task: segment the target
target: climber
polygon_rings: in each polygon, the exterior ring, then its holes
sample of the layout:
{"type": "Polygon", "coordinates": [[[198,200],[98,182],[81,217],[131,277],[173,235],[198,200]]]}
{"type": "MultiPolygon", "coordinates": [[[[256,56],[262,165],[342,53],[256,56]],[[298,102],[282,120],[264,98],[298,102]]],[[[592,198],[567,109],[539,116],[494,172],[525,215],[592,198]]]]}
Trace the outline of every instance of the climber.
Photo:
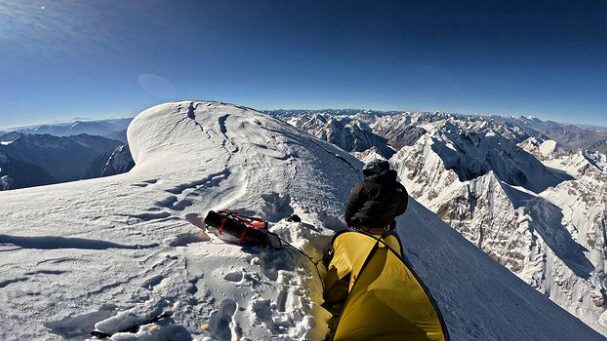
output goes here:
{"type": "Polygon", "coordinates": [[[357,341],[370,340],[393,341],[449,341],[448,331],[437,305],[421,280],[409,265],[404,257],[401,241],[395,230],[395,218],[406,211],[409,196],[403,185],[397,181],[397,175],[386,160],[374,160],[363,167],[364,181],[355,185],[346,207],[345,220],[352,229],[345,229],[335,234],[323,260],[325,267],[323,305],[333,316],[329,323],[330,332],[325,339],[332,341],[357,341]]]}
{"type": "Polygon", "coordinates": [[[362,230],[368,233],[380,235],[395,228],[395,218],[406,211],[408,200],[408,194],[404,186],[397,181],[397,175],[396,171],[390,169],[389,161],[377,159],[365,165],[363,169],[364,181],[356,184],[351,193],[345,211],[345,220],[348,226],[362,230]]]}

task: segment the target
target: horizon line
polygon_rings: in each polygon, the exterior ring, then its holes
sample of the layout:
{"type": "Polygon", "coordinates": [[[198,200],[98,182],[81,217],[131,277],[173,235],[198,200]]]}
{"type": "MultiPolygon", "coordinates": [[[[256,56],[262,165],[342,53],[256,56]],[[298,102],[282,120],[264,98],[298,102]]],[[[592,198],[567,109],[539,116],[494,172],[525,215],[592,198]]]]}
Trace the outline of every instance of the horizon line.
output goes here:
{"type": "MultiPolygon", "coordinates": [[[[461,113],[449,111],[433,110],[415,110],[393,109],[386,110],[358,107],[339,108],[335,107],[315,108],[286,108],[284,107],[257,109],[253,107],[248,107],[254,110],[262,112],[279,111],[344,111],[349,110],[372,111],[382,113],[435,113],[465,116],[476,116],[485,117],[490,116],[508,118],[536,118],[543,122],[555,122],[561,124],[573,125],[583,128],[590,128],[594,127],[601,128],[607,128],[607,124],[605,125],[598,123],[591,124],[585,123],[578,123],[547,119],[543,119],[532,113],[524,114],[515,113],[509,114],[485,113],[461,113]]],[[[67,124],[77,122],[94,122],[111,120],[132,119],[148,108],[146,108],[140,112],[135,114],[119,116],[120,117],[92,118],[83,118],[77,117],[67,120],[59,120],[20,124],[4,126],[0,126],[0,132],[8,132],[21,129],[34,128],[46,125],[56,125],[67,124]]],[[[185,99],[159,103],[151,106],[149,108],[165,103],[187,101],[211,101],[213,100],[196,100],[185,99]]],[[[237,106],[243,106],[224,101],[214,101],[237,106]]]]}

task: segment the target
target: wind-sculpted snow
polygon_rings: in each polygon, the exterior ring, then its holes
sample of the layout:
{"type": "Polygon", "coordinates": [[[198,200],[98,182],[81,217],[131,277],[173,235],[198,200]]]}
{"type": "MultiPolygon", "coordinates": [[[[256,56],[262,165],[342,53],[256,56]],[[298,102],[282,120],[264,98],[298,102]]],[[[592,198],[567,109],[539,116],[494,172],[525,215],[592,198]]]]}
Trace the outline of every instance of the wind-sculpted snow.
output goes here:
{"type": "Polygon", "coordinates": [[[293,213],[299,214],[308,224],[280,222],[272,228],[283,237],[318,259],[331,236],[322,223],[335,227],[350,189],[357,179],[361,164],[352,156],[277,120],[249,109],[215,102],[179,102],[156,106],[140,114],[129,127],[128,138],[136,167],[127,174],[91,180],[3,193],[0,202],[2,217],[0,231],[3,277],[0,283],[0,297],[5,304],[0,309],[0,339],[85,339],[94,329],[109,334],[123,331],[113,338],[184,340],[192,338],[236,339],[321,339],[326,331],[328,314],[320,308],[322,292],[316,272],[310,262],[292,250],[269,251],[228,245],[204,233],[202,220],[209,210],[228,208],[261,215],[277,221],[293,213]],[[170,310],[171,316],[157,319],[170,310]]]}
{"type": "MultiPolygon", "coordinates": [[[[319,207],[333,215],[341,215],[340,208],[349,193],[349,186],[357,179],[360,163],[355,158],[327,143],[319,141],[279,121],[245,108],[199,102],[178,104],[167,113],[167,107],[154,107],[137,116],[128,130],[131,152],[136,163],[135,172],[148,172],[148,168],[172,174],[170,178],[185,179],[171,184],[167,192],[189,198],[212,195],[214,191],[220,193],[224,203],[230,195],[223,191],[225,186],[234,191],[231,207],[245,210],[260,210],[267,205],[261,194],[267,193],[288,193],[301,210],[316,212],[319,207]],[[323,165],[327,160],[338,163],[338,167],[323,165]],[[162,129],[151,129],[151,127],[169,127],[162,129]],[[183,177],[172,175],[183,172],[183,177]],[[221,182],[223,186],[214,186],[221,182]]],[[[277,212],[257,211],[259,213],[272,214],[277,212]]],[[[150,177],[159,177],[156,173],[150,177]]]]}
{"type": "MultiPolygon", "coordinates": [[[[292,249],[270,250],[227,245],[200,228],[208,210],[230,208],[274,219],[271,230],[315,259],[320,258],[333,230],[344,227],[340,219],[346,198],[359,176],[362,164],[344,151],[277,120],[253,110],[217,102],[186,102],[167,103],[148,109],[134,119],[128,130],[128,140],[136,165],[129,173],[103,178],[0,193],[0,267],[3,273],[0,282],[0,339],[83,340],[94,330],[101,335],[114,333],[113,340],[322,340],[327,330],[328,313],[322,307],[322,290],[318,275],[311,262],[292,249]],[[294,223],[281,219],[295,212],[305,222],[294,223]]],[[[431,212],[412,200],[408,214],[398,222],[408,256],[434,295],[447,321],[453,340],[598,340],[603,338],[477,250],[431,212]]]]}

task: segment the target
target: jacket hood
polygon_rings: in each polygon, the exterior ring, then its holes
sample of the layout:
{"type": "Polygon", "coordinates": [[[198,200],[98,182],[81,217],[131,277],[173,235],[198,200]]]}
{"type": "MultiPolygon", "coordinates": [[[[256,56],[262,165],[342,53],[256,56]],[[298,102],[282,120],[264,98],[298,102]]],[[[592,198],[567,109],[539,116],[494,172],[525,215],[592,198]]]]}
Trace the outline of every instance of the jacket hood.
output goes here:
{"type": "Polygon", "coordinates": [[[363,175],[366,176],[370,176],[376,174],[378,174],[382,172],[390,169],[390,165],[388,161],[381,159],[376,159],[364,165],[363,170],[363,175]]]}
{"type": "Polygon", "coordinates": [[[397,174],[395,170],[386,170],[379,173],[370,175],[365,177],[365,181],[371,181],[384,184],[387,184],[395,182],[397,178],[397,174]]]}

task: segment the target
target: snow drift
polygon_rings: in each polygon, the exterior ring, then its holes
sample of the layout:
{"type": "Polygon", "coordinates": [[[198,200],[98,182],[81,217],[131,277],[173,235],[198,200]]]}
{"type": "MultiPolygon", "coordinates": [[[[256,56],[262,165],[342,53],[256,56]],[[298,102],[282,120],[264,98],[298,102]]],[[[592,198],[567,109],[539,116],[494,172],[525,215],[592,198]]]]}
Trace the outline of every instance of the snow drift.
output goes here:
{"type": "MultiPolygon", "coordinates": [[[[317,259],[333,231],[344,227],[339,218],[350,190],[359,177],[361,163],[344,151],[252,109],[216,102],[188,102],[165,103],[142,112],[129,126],[128,139],[136,166],[131,172],[117,176],[0,193],[0,266],[3,270],[0,289],[0,339],[85,339],[93,329],[113,335],[114,340],[158,339],[277,340],[321,340],[326,330],[327,313],[320,307],[322,294],[319,280],[309,261],[291,250],[243,249],[220,242],[197,227],[208,210],[229,208],[262,215],[277,223],[271,229],[317,259]],[[289,223],[282,219],[295,212],[306,223],[289,223]]],[[[454,340],[569,340],[573,339],[600,340],[604,338],[540,294],[485,255],[421,205],[412,200],[408,212],[398,223],[406,254],[438,302],[454,340]]]]}

